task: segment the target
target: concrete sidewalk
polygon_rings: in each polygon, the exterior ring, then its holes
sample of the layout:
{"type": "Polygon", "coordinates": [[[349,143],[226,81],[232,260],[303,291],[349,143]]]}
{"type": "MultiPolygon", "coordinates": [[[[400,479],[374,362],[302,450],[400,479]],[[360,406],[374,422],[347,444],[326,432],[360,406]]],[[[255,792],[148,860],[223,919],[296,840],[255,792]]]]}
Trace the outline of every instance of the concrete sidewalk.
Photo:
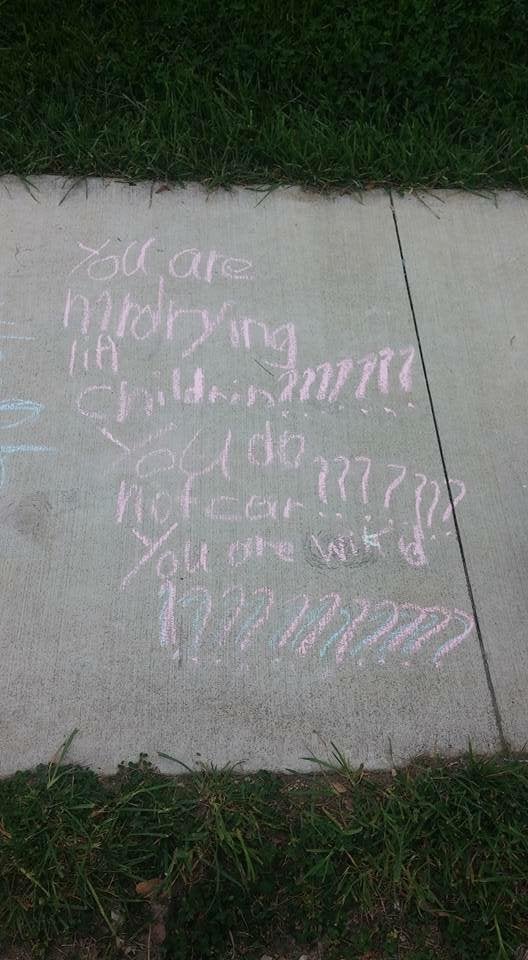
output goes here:
{"type": "Polygon", "coordinates": [[[292,190],[213,192],[92,181],[69,190],[60,178],[40,178],[31,189],[9,177],[0,183],[0,524],[1,774],[47,760],[74,727],[80,728],[70,757],[108,771],[140,751],[169,753],[187,763],[246,761],[246,768],[305,768],[307,755],[327,756],[332,741],[355,763],[384,768],[420,754],[522,748],[528,739],[528,690],[526,502],[528,495],[527,395],[528,204],[511,193],[495,200],[455,193],[403,198],[379,192],[330,199],[292,190]]]}

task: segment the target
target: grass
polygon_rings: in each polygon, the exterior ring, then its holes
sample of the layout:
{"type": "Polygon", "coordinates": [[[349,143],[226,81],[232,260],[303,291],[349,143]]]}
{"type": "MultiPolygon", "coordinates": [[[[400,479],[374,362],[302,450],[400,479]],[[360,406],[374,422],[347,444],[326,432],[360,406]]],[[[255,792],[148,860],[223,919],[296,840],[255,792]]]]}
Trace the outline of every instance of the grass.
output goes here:
{"type": "Polygon", "coordinates": [[[408,186],[526,187],[528,180],[528,113],[526,109],[528,4],[523,0],[482,0],[477,5],[460,0],[369,0],[172,0],[139,3],[125,0],[0,0],[0,172],[61,174],[76,177],[93,174],[174,181],[197,179],[213,184],[299,183],[321,187],[366,186],[381,184],[408,186]]]}
{"type": "Polygon", "coordinates": [[[99,778],[94,772],[57,761],[0,782],[0,946],[6,951],[11,943],[32,947],[36,955],[100,958],[114,956],[189,958],[258,958],[264,954],[297,959],[301,953],[329,960],[497,960],[522,956],[528,941],[528,764],[518,759],[467,759],[448,766],[422,765],[386,776],[367,775],[351,769],[336,751],[336,764],[321,766],[314,777],[260,773],[240,777],[234,770],[203,770],[176,777],[163,776],[142,757],[112,778],[99,778]],[[71,945],[52,955],[53,944],[71,945]]]}
{"type": "MultiPolygon", "coordinates": [[[[67,744],[55,762],[0,782],[0,946],[7,951],[13,943],[44,955],[59,945],[61,957],[164,956],[187,960],[309,954],[331,960],[504,960],[523,955],[528,941],[528,765],[520,760],[467,760],[448,766],[423,765],[383,778],[351,770],[340,755],[315,776],[237,775],[235,770],[204,770],[173,778],[162,776],[143,757],[110,779],[64,762],[67,744]]],[[[300,183],[319,187],[419,186],[526,187],[528,183],[527,35],[528,7],[525,0],[444,0],[372,0],[368,3],[339,0],[153,0],[148,4],[99,0],[0,0],[0,172],[122,176],[128,179],[199,180],[212,184],[300,183]]]]}

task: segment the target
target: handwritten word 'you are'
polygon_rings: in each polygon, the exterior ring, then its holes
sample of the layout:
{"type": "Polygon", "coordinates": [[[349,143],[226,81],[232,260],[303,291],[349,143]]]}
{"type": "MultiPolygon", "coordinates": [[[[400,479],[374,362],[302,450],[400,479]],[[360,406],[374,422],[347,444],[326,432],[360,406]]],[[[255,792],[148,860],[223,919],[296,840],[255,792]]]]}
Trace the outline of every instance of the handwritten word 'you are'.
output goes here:
{"type": "MultiPolygon", "coordinates": [[[[113,241],[109,238],[97,247],[93,247],[78,241],[79,249],[86,255],[70,270],[70,275],[80,271],[93,280],[107,282],[119,276],[129,278],[137,274],[149,275],[149,269],[155,253],[161,253],[161,249],[154,247],[157,241],[155,237],[150,237],[144,242],[133,240],[124,247],[122,243],[113,241]]],[[[213,249],[202,251],[194,247],[179,250],[171,255],[167,263],[168,275],[175,280],[192,279],[210,284],[214,279],[245,280],[253,279],[253,265],[250,260],[221,253],[213,249]]]]}

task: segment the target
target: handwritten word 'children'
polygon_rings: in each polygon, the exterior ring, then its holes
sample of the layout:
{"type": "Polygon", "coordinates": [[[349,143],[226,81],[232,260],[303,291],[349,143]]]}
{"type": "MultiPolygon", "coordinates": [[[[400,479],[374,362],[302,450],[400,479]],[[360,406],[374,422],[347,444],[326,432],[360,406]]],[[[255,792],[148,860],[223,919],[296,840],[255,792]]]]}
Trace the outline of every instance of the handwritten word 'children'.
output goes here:
{"type": "MultiPolygon", "coordinates": [[[[245,386],[229,387],[208,381],[203,369],[199,367],[185,377],[178,366],[165,373],[156,369],[149,381],[141,383],[123,379],[118,382],[91,383],[78,394],[76,402],[79,412],[88,419],[120,424],[125,423],[130,416],[146,418],[176,406],[212,405],[217,404],[233,407],[248,407],[281,408],[297,402],[334,405],[340,399],[348,399],[340,394],[355,367],[358,371],[352,394],[358,401],[365,397],[369,380],[375,365],[375,354],[369,362],[369,375],[365,377],[365,361],[348,358],[335,363],[325,362],[300,372],[292,370],[277,377],[275,384],[263,386],[250,383],[245,386]],[[280,382],[287,375],[287,383],[284,388],[280,382]],[[300,388],[293,389],[297,382],[300,388]]],[[[105,365],[115,374],[118,370],[117,348],[111,339],[101,335],[91,357],[99,370],[105,365]]],[[[412,385],[408,361],[411,348],[398,351],[405,357],[406,377],[399,376],[392,389],[406,393],[412,385]]],[[[72,376],[77,360],[77,344],[74,340],[70,361],[70,372],[72,376]]],[[[374,395],[379,395],[384,386],[373,380],[370,386],[374,395]]],[[[85,351],[83,364],[87,364],[85,351]]]]}

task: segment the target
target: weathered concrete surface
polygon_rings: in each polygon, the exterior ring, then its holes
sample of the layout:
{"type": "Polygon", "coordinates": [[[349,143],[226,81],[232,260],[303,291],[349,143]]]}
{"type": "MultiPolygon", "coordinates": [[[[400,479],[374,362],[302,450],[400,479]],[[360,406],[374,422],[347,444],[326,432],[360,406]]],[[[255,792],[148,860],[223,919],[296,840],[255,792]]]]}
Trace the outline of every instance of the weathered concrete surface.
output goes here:
{"type": "Polygon", "coordinates": [[[495,201],[476,196],[444,193],[439,202],[428,196],[429,210],[408,198],[394,201],[434,406],[449,476],[464,476],[468,491],[458,521],[485,651],[506,741],[519,750],[528,743],[528,517],[528,363],[528,275],[526,267],[528,244],[528,204],[515,193],[501,193],[495,201]]]}
{"type": "MultiPolygon", "coordinates": [[[[246,761],[249,767],[301,767],[309,752],[324,756],[332,740],[355,762],[384,767],[425,751],[449,753],[465,749],[495,750],[500,741],[424,379],[388,195],[318,199],[293,190],[207,194],[198,188],[170,191],[92,182],[67,194],[60,180],[42,179],[34,199],[22,185],[7,180],[0,195],[2,489],[0,493],[2,699],[2,773],[48,758],[74,726],[80,729],[72,757],[108,770],[124,758],[162,750],[183,760],[246,761]]],[[[466,436],[448,471],[472,490],[471,461],[462,459],[466,436]]],[[[470,495],[455,507],[462,519],[470,495]]]]}

